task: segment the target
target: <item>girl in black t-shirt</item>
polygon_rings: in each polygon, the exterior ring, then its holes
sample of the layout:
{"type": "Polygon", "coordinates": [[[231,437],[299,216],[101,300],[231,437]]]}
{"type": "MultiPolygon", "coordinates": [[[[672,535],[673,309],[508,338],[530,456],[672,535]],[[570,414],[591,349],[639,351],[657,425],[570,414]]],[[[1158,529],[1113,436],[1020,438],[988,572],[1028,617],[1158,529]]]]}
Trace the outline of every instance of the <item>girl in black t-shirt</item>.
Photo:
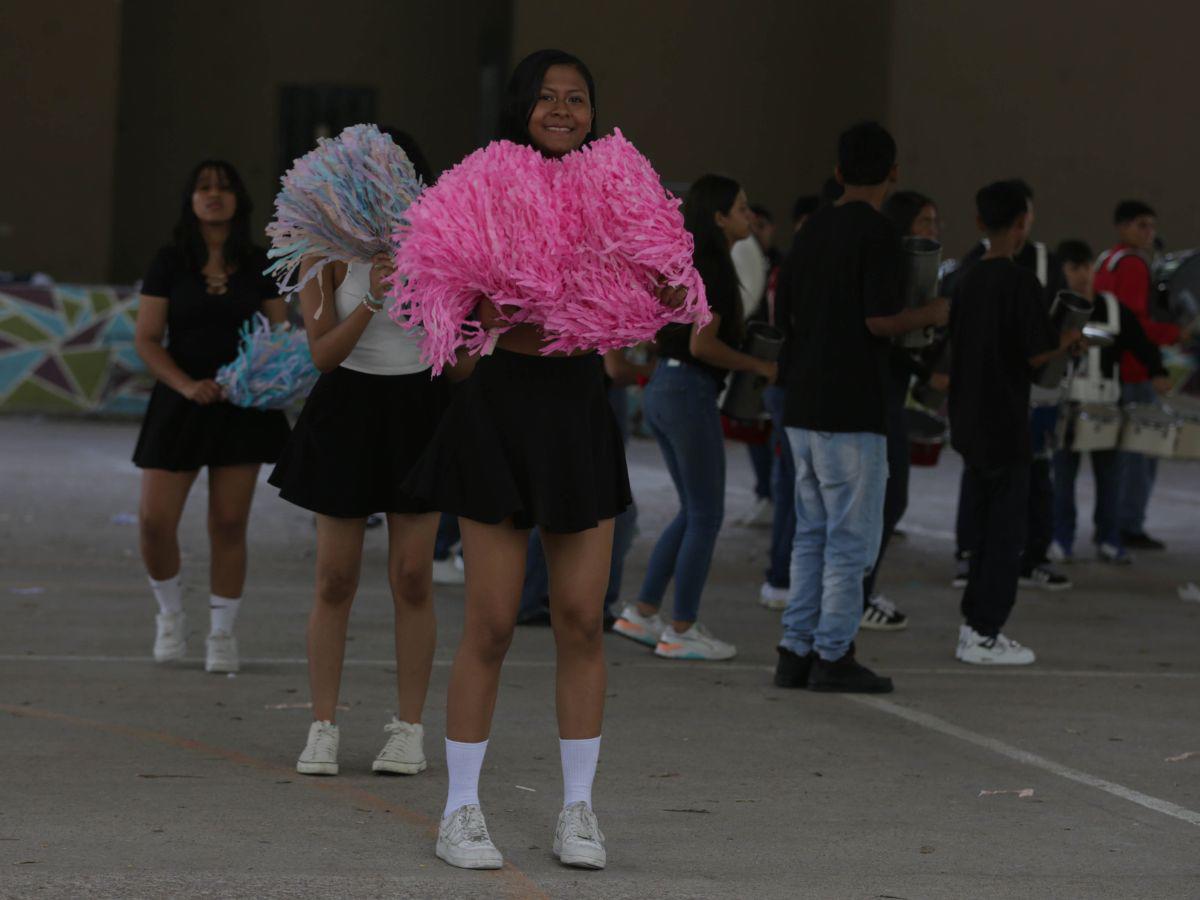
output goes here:
{"type": "Polygon", "coordinates": [[[160,663],[184,657],[186,626],[181,594],[178,526],[188,494],[202,466],[209,469],[208,529],[211,547],[211,629],[207,642],[206,671],[236,672],[239,664],[233,629],[245,579],[247,522],[260,463],[275,461],[289,431],[283,412],[241,408],[226,402],[214,377],[220,367],[236,358],[242,324],[261,310],[274,324],[285,321],[285,307],[272,280],[261,274],[268,263],[264,252],[249,241],[250,199],[236,170],[227,162],[210,160],[197,164],[186,184],[174,242],[158,252],[146,273],[139,302],[135,349],[157,379],[137,441],[133,462],[143,470],[139,515],[141,552],[159,608],[154,656],[160,663]]]}
{"type": "Polygon", "coordinates": [[[618,633],[654,648],[657,656],[674,659],[728,659],[736,654],[736,647],[712,636],[697,620],[700,600],[724,514],[725,454],[717,401],[729,370],[750,371],[774,381],[778,366],[736,350],[743,337],[742,307],[731,252],[732,245],[750,234],[751,211],[738,182],[720,175],[705,175],[694,183],[684,202],[685,224],[695,239],[694,262],[704,281],[713,320],[701,329],[691,325],[668,326],[659,335],[660,362],[642,396],[646,421],[658,441],[680,499],[681,509],[659,538],[650,559],[638,603],[627,605],[613,628],[618,633]],[[671,625],[664,625],[658,614],[670,579],[675,578],[674,608],[671,625]]]}

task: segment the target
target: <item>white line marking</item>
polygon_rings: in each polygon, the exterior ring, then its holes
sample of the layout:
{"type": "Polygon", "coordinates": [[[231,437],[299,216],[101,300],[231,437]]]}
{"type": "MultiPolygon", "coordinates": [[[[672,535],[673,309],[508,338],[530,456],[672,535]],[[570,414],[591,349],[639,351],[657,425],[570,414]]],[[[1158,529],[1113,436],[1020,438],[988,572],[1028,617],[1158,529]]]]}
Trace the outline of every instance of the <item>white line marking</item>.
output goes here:
{"type": "Polygon", "coordinates": [[[906,521],[899,527],[903,532],[944,541],[956,541],[956,536],[953,532],[925,527],[919,524],[906,521]]]}
{"type": "Polygon", "coordinates": [[[911,709],[877,697],[846,695],[845,699],[892,715],[931,730],[978,746],[1015,761],[1050,773],[1074,782],[1097,789],[1156,812],[1179,819],[1190,824],[1200,826],[1200,813],[1059,763],[1044,757],[950,723],[927,713],[911,709]]]}
{"type": "MultiPolygon", "coordinates": [[[[959,676],[977,678],[1078,678],[1119,679],[1200,679],[1200,671],[1130,671],[1029,668],[1009,670],[998,667],[958,667],[906,668],[888,668],[888,674],[900,676],[959,676]]],[[[621,669],[650,669],[661,672],[678,671],[694,676],[698,672],[717,674],[724,672],[746,672],[773,673],[775,667],[748,663],[729,663],[709,664],[660,661],[631,661],[609,658],[610,667],[621,669]]],[[[57,663],[141,664],[151,662],[150,656],[25,654],[0,654],[0,663],[18,662],[57,663]]],[[[307,666],[308,660],[303,657],[242,657],[241,662],[248,665],[307,666]]],[[[556,664],[554,660],[513,660],[505,661],[506,668],[553,669],[556,664]]],[[[344,665],[352,667],[395,667],[395,659],[345,659],[344,665]]],[[[449,657],[434,660],[433,666],[448,667],[453,663],[449,657]]],[[[183,659],[184,664],[194,664],[204,661],[199,656],[183,659]]]]}

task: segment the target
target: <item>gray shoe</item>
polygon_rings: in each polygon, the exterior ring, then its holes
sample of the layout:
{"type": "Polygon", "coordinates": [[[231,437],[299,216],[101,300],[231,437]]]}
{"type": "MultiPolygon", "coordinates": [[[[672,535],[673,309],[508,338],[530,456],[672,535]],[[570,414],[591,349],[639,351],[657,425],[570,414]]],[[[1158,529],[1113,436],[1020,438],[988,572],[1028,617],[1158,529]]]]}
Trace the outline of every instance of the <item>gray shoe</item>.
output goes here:
{"type": "Polygon", "coordinates": [[[583,801],[577,801],[565,807],[559,815],[552,850],[564,865],[589,869],[603,869],[606,865],[605,839],[593,810],[583,801]]]}

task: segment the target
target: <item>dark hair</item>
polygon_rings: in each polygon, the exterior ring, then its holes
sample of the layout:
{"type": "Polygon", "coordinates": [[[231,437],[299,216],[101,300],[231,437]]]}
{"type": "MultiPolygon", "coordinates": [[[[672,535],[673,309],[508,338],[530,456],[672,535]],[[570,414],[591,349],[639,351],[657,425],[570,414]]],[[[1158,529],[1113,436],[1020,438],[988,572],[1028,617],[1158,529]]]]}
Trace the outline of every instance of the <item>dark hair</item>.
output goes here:
{"type": "Polygon", "coordinates": [[[1011,181],[997,181],[982,188],[975,194],[977,212],[984,227],[989,233],[1002,231],[1010,227],[1028,212],[1028,198],[1020,188],[1011,181]]]}
{"type": "Polygon", "coordinates": [[[1024,179],[1018,178],[1007,179],[1008,182],[1021,191],[1028,201],[1034,201],[1034,192],[1031,186],[1024,179]]]}
{"type": "Polygon", "coordinates": [[[821,198],[816,195],[803,195],[796,199],[792,208],[792,220],[793,224],[797,223],[803,218],[812,214],[817,211],[821,204],[821,198]]]}
{"type": "Polygon", "coordinates": [[[819,202],[821,206],[826,206],[834,204],[844,193],[844,187],[837,179],[831,176],[825,180],[822,186],[819,202]]]}
{"type": "Polygon", "coordinates": [[[932,199],[918,192],[906,190],[896,192],[889,196],[882,205],[881,212],[893,222],[902,236],[907,236],[911,231],[913,223],[917,218],[924,207],[931,205],[937,207],[932,199]]]}
{"type": "Polygon", "coordinates": [[[888,131],[878,123],[867,121],[852,126],[841,134],[838,141],[838,165],[844,184],[855,186],[874,186],[884,182],[896,161],[897,150],[895,141],[888,131]]]}
{"type": "Polygon", "coordinates": [[[528,121],[539,95],[546,73],[550,67],[557,65],[571,66],[577,70],[585,81],[593,114],[592,125],[584,139],[584,144],[595,139],[596,115],[597,107],[594,80],[586,64],[576,56],[557,49],[543,49],[528,55],[514,69],[507,86],[500,114],[497,138],[524,145],[531,146],[531,141],[528,131],[528,121]]]}
{"type": "MultiPolygon", "coordinates": [[[[683,201],[684,225],[694,238],[693,261],[705,281],[706,290],[713,292],[729,292],[738,299],[739,282],[727,239],[715,220],[716,213],[729,213],[741,190],[740,184],[732,178],[715,174],[705,174],[692,184],[683,201]]],[[[740,313],[741,304],[739,299],[735,306],[740,313]]],[[[737,334],[740,340],[740,314],[737,334]]]]}
{"type": "Polygon", "coordinates": [[[773,223],[773,218],[770,212],[766,207],[759,204],[751,204],[750,208],[756,217],[763,219],[769,223],[773,223]]]}
{"type": "Polygon", "coordinates": [[[1132,221],[1141,216],[1157,216],[1155,210],[1142,200],[1124,200],[1117,204],[1114,213],[1114,224],[1121,225],[1132,221]]]}
{"type": "Polygon", "coordinates": [[[425,185],[431,185],[434,179],[433,171],[415,138],[408,132],[389,126],[379,126],[379,131],[391,138],[396,145],[402,149],[412,164],[415,171],[425,185]]]}
{"type": "Polygon", "coordinates": [[[1074,265],[1083,265],[1092,262],[1095,258],[1093,251],[1087,243],[1078,239],[1068,239],[1061,242],[1056,249],[1055,254],[1061,263],[1068,263],[1074,265]]]}
{"type": "Polygon", "coordinates": [[[240,268],[249,262],[258,249],[251,240],[250,215],[253,205],[243,181],[231,163],[223,160],[209,159],[200,162],[194,167],[185,183],[182,194],[180,216],[174,229],[174,245],[183,258],[187,269],[199,273],[208,261],[208,248],[201,232],[199,220],[194,211],[192,198],[201,175],[207,170],[213,169],[235,195],[235,210],[222,251],[226,267],[240,268]]]}

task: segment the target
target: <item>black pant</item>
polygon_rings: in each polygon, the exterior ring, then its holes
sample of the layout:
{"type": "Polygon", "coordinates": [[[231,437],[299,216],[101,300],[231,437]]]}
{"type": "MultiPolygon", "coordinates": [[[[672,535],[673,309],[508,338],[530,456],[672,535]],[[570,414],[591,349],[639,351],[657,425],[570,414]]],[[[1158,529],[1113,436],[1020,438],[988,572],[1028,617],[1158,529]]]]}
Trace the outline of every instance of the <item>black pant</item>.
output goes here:
{"type": "Polygon", "coordinates": [[[1054,492],[1051,474],[1051,460],[1046,458],[1035,458],[1030,469],[1027,534],[1023,557],[1022,574],[1029,574],[1032,568],[1047,562],[1047,553],[1053,537],[1053,516],[1054,492]]]}
{"type": "Polygon", "coordinates": [[[960,497],[960,518],[975,541],[966,548],[970,554],[970,567],[967,586],[962,597],[961,610],[967,624],[980,634],[990,637],[997,635],[1007,620],[1015,602],[1026,535],[1030,472],[1028,463],[994,469],[983,469],[967,465],[964,470],[963,487],[960,497]]]}
{"type": "Polygon", "coordinates": [[[887,413],[887,443],[888,475],[885,491],[882,538],[879,552],[873,567],[864,579],[863,586],[864,611],[873,592],[876,578],[891,537],[907,508],[910,470],[910,451],[904,407],[908,386],[908,378],[902,381],[896,380],[890,387],[889,403],[887,413]]]}

